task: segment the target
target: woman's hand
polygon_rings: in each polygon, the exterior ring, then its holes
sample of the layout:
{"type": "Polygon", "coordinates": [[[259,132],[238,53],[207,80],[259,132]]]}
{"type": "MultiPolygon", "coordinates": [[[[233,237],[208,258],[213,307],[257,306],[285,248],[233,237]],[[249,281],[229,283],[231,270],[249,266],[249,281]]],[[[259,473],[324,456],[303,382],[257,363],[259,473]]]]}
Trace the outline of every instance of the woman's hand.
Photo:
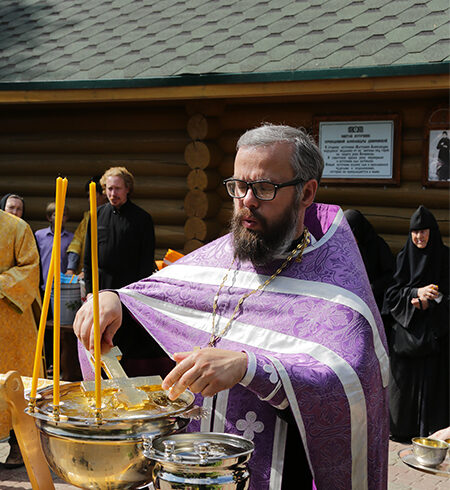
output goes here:
{"type": "Polygon", "coordinates": [[[424,310],[428,309],[429,305],[428,301],[426,300],[421,300],[418,298],[412,298],[411,300],[411,304],[416,308],[420,310],[424,310]]]}
{"type": "Polygon", "coordinates": [[[418,298],[422,301],[427,300],[434,300],[438,297],[439,293],[438,286],[433,284],[429,284],[431,285],[428,285],[418,289],[418,298]]]}
{"type": "Polygon", "coordinates": [[[443,440],[450,439],[450,426],[449,426],[438,431],[429,436],[431,438],[443,440]]]}
{"type": "MultiPolygon", "coordinates": [[[[112,339],[122,323],[122,307],[119,297],[116,293],[109,291],[104,291],[99,294],[99,320],[101,340],[101,351],[106,354],[113,346],[112,339]]],[[[87,301],[78,311],[74,321],[73,328],[76,335],[81,342],[90,352],[94,353],[94,337],[93,314],[93,301],[87,301]]]]}

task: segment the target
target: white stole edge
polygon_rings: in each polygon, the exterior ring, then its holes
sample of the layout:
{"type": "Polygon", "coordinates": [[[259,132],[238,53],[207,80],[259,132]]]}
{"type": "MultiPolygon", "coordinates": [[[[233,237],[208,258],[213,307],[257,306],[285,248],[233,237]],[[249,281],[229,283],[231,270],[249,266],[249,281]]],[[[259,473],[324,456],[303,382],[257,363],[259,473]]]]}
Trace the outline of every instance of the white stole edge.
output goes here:
{"type": "MultiPolygon", "coordinates": [[[[235,321],[226,338],[231,341],[278,353],[293,354],[303,353],[309,355],[331,369],[339,379],[346,395],[349,406],[351,427],[352,481],[352,488],[356,490],[365,490],[367,486],[367,416],[365,396],[358,376],[351,365],[341,357],[331,350],[317,343],[300,339],[274,331],[235,321]]],[[[162,314],[191,328],[210,333],[211,323],[211,314],[169,303],[146,296],[133,290],[123,289],[121,292],[143,303],[162,314]]],[[[282,364],[275,358],[270,357],[273,363],[277,366],[284,388],[304,441],[306,454],[310,463],[307,447],[304,428],[296,398],[289,378],[282,364]]],[[[204,432],[203,426],[206,420],[201,425],[204,432]]]]}
{"type": "Polygon", "coordinates": [[[286,447],[288,424],[278,416],[276,416],[272,454],[271,470],[269,484],[269,490],[281,490],[284,463],[284,459],[286,447]]]}
{"type": "MultiPolygon", "coordinates": [[[[374,348],[379,364],[383,387],[387,386],[389,382],[389,359],[386,349],[381,340],[380,334],[373,313],[365,302],[354,293],[338,286],[316,281],[309,281],[281,276],[277,276],[276,280],[264,288],[266,292],[312,297],[347,306],[362,315],[370,325],[374,348]]],[[[165,278],[184,281],[188,278],[192,282],[210,285],[220,285],[227,271],[222,268],[182,265],[175,267],[167,267],[165,278]]],[[[223,286],[232,286],[250,290],[255,289],[269,277],[250,272],[233,270],[225,282],[223,286]]],[[[121,290],[122,293],[128,290],[121,290]]]]}

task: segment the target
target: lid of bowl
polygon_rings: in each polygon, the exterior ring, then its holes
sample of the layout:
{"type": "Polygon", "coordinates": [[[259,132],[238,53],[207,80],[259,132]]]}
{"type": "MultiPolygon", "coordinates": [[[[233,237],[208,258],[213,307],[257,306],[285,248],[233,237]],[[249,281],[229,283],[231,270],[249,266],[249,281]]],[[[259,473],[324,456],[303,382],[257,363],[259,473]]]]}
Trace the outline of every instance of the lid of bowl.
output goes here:
{"type": "Polygon", "coordinates": [[[242,456],[249,458],[254,449],[254,442],[239,436],[231,434],[207,432],[201,432],[199,433],[190,433],[176,434],[158,437],[150,441],[147,440],[146,456],[160,462],[164,462],[179,463],[185,465],[205,465],[222,461],[231,460],[242,456]]]}

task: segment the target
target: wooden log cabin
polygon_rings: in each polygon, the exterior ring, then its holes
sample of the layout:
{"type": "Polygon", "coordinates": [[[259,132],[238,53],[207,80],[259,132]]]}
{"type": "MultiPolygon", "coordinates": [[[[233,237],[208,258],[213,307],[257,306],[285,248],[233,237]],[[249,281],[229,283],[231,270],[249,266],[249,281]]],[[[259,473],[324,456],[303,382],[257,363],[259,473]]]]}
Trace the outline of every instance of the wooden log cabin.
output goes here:
{"type": "MultiPolygon", "coordinates": [[[[94,37],[116,29],[107,15],[112,4],[120,7],[126,28],[115,36],[117,42],[95,51],[88,40],[75,51],[66,47],[58,56],[57,48],[63,39],[46,29],[44,14],[33,44],[25,34],[27,16],[9,17],[11,45],[2,46],[0,77],[0,195],[14,191],[25,197],[26,217],[34,230],[45,226],[45,205],[54,198],[54,180],[59,174],[69,178],[68,199],[70,218],[67,228],[73,231],[89,204],[84,189],[88,179],[112,166],[125,165],[137,178],[133,200],[154,216],[158,259],[170,248],[186,253],[227,232],[232,206],[221,181],[232,174],[236,141],[241,133],[266,121],[304,127],[314,134],[316,118],[364,119],[372,116],[399,117],[396,139],[398,179],[394,182],[323,182],[316,200],[361,210],[397,254],[407,238],[410,215],[422,203],[437,217],[445,242],[449,244],[449,205],[448,182],[433,183],[427,180],[428,150],[427,144],[430,128],[448,128],[448,55],[440,12],[445,11],[445,0],[421,5],[404,21],[398,5],[388,17],[380,12],[387,2],[376,0],[369,3],[340,0],[331,14],[321,2],[283,2],[281,7],[272,10],[267,2],[249,2],[264,12],[253,18],[236,11],[236,24],[247,29],[237,41],[232,27],[220,27],[227,17],[225,8],[202,14],[174,1],[165,2],[176,10],[171,24],[163,10],[143,6],[142,20],[148,12],[147,24],[134,17],[124,1],[105,2],[92,28],[94,37]],[[300,28],[281,44],[271,43],[278,22],[294,23],[279,35],[300,28]],[[197,21],[205,30],[185,32],[176,9],[186,24],[197,21]],[[172,27],[174,35],[165,37],[162,28],[158,31],[158,20],[172,27]],[[125,47],[120,54],[115,47],[123,37],[125,47]],[[219,49],[228,40],[234,47],[227,51],[219,49]],[[334,35],[344,24],[349,27],[344,34],[334,35]],[[372,54],[366,41],[378,42],[372,54]],[[56,50],[43,53],[41,42],[56,50]],[[22,51],[13,49],[13,40],[22,45],[22,51]],[[253,38],[264,26],[266,35],[253,38]],[[419,50],[416,45],[426,41],[426,49],[419,50]],[[343,56],[353,49],[354,58],[343,56]],[[309,23],[300,20],[308,13],[309,23]],[[185,46],[198,47],[191,53],[185,46]],[[409,38],[403,34],[409,28],[409,38]]],[[[54,1],[49,2],[61,22],[66,14],[54,1]]],[[[82,18],[78,30],[73,27],[72,39],[81,35],[82,18]]],[[[413,7],[414,1],[402,1],[403,7],[413,7]]],[[[87,15],[89,8],[77,12],[78,17],[87,15]]]]}

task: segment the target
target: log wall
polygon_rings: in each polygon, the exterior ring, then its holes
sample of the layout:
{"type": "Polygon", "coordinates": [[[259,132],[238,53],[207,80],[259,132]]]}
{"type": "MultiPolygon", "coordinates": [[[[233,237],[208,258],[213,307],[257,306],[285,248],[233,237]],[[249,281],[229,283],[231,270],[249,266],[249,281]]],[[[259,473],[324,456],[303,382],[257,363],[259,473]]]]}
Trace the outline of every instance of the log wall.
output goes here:
{"type": "MultiPolygon", "coordinates": [[[[227,104],[219,114],[203,115],[205,120],[201,125],[204,131],[210,120],[214,135],[220,130],[214,149],[215,155],[223,155],[217,168],[221,179],[232,176],[235,147],[237,139],[246,129],[254,127],[265,121],[303,127],[313,133],[313,116],[385,114],[400,114],[402,128],[401,135],[400,185],[350,184],[333,184],[321,185],[316,200],[320,202],[339,204],[343,209],[354,208],[364,213],[380,235],[384,237],[394,253],[398,252],[405,242],[408,234],[410,216],[420,204],[427,206],[434,214],[439,223],[445,243],[449,244],[449,189],[424,187],[422,183],[422,171],[426,120],[431,110],[438,105],[447,103],[443,97],[404,98],[378,97],[372,100],[369,96],[350,101],[336,101],[322,97],[312,101],[287,101],[271,104],[259,102],[227,104]]],[[[232,211],[232,204],[223,187],[219,186],[216,193],[222,198],[222,205],[217,214],[217,220],[221,227],[221,233],[225,233],[232,211]]],[[[199,220],[191,223],[190,235],[197,229],[208,238],[213,231],[211,220],[206,218],[200,226],[199,220]]],[[[196,126],[200,126],[198,113],[195,120],[196,126]]],[[[202,166],[203,172],[208,169],[202,166]]],[[[217,222],[213,223],[217,229],[217,222]]],[[[214,160],[214,169],[217,164],[214,160]]]]}
{"type": "Polygon", "coordinates": [[[337,96],[292,97],[269,102],[264,99],[238,100],[203,100],[130,104],[93,104],[13,105],[0,107],[0,195],[13,191],[24,196],[26,203],[26,217],[34,230],[45,226],[45,205],[54,198],[55,179],[58,175],[67,176],[69,183],[67,203],[70,209],[70,218],[67,228],[73,231],[89,204],[84,189],[85,183],[92,175],[101,174],[111,166],[125,165],[135,176],[137,184],[132,199],[154,217],[157,245],[157,258],[161,258],[169,247],[186,253],[227,232],[233,204],[222,186],[222,180],[232,175],[236,140],[245,130],[257,126],[263,121],[301,126],[312,132],[313,116],[385,114],[398,113],[402,122],[400,185],[329,184],[320,186],[317,201],[338,204],[344,208],[356,208],[363,212],[396,254],[406,240],[410,216],[420,203],[429,207],[437,218],[445,241],[449,244],[448,189],[423,187],[421,183],[426,119],[431,109],[446,102],[445,97],[429,95],[414,97],[372,95],[359,95],[350,99],[337,96]]]}
{"type": "Polygon", "coordinates": [[[151,214],[155,224],[157,258],[161,258],[169,247],[183,251],[185,241],[184,232],[185,216],[184,201],[188,188],[187,180],[189,169],[184,160],[184,151],[189,139],[186,129],[188,116],[183,105],[162,106],[97,106],[47,105],[43,106],[19,106],[0,109],[0,195],[13,191],[24,196],[26,205],[26,218],[34,230],[47,226],[45,219],[45,208],[48,202],[54,200],[55,180],[58,175],[66,176],[69,181],[67,200],[70,212],[67,228],[73,232],[89,204],[84,185],[91,176],[101,174],[110,166],[126,166],[135,176],[135,190],[132,196],[133,201],[151,214]]]}

